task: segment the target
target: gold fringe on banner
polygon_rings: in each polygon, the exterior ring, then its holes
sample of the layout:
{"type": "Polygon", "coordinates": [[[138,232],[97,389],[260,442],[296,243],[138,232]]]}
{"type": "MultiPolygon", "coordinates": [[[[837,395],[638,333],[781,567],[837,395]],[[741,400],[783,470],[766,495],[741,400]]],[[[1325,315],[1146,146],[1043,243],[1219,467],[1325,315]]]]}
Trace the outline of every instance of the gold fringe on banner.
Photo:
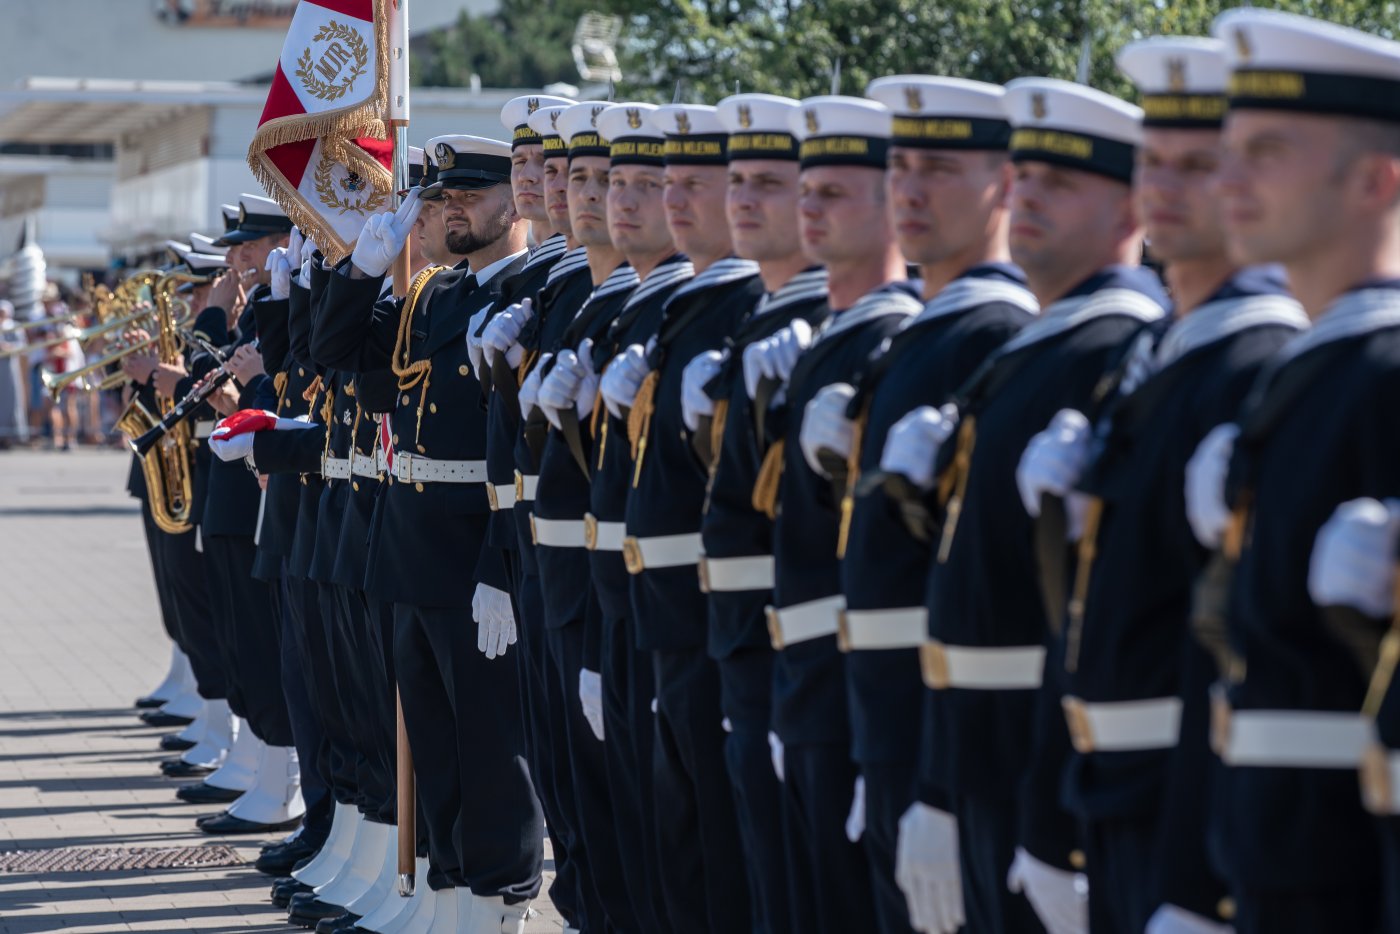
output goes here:
{"type": "Polygon", "coordinates": [[[765,514],[771,519],[776,519],[777,499],[784,467],[785,439],[779,439],[769,449],[765,456],[756,479],[752,496],[752,504],[755,509],[765,514]]]}

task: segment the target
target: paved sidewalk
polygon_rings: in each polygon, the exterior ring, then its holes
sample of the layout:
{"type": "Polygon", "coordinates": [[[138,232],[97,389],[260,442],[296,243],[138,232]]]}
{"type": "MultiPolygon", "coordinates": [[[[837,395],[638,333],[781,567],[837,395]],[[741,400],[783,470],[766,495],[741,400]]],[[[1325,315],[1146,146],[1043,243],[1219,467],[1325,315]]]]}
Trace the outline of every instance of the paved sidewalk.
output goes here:
{"type": "MultiPolygon", "coordinates": [[[[211,838],[194,829],[193,819],[208,810],[176,802],[173,782],[159,775],[158,731],[142,726],[130,703],[158,682],[168,659],[169,643],[160,625],[138,507],[124,492],[128,458],[116,452],[0,452],[0,858],[14,851],[74,847],[182,847],[231,844],[246,864],[256,858],[261,839],[211,838]]],[[[266,899],[269,879],[248,865],[227,868],[88,872],[0,873],[0,934],[49,932],[180,931],[293,931],[266,899]]],[[[529,934],[557,934],[563,926],[553,908],[541,899],[542,915],[526,927],[529,934]]]]}

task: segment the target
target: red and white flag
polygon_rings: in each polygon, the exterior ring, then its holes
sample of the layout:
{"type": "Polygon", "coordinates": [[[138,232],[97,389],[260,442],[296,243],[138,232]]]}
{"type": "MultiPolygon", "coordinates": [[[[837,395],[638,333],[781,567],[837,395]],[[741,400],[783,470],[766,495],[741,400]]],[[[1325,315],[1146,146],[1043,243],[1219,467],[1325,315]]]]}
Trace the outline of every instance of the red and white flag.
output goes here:
{"type": "Polygon", "coordinates": [[[389,8],[393,0],[303,0],[297,5],[259,125],[249,149],[248,162],[254,174],[300,229],[315,241],[330,262],[337,262],[350,253],[366,218],[390,205],[392,145],[386,138],[389,94],[389,8]]]}

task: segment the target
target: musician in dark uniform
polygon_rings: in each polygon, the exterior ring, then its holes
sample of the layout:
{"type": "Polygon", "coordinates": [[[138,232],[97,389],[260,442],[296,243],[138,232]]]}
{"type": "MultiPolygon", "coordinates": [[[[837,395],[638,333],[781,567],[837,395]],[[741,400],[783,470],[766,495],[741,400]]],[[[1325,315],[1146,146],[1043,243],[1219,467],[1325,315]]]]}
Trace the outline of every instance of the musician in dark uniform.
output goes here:
{"type": "Polygon", "coordinates": [[[693,435],[682,414],[681,383],[685,367],[695,355],[718,348],[750,312],[764,289],[755,263],[735,256],[724,211],[727,186],[726,132],[712,106],[672,104],[650,112],[648,126],[664,133],[664,207],[666,224],[677,250],[688,257],[696,275],[669,293],[658,321],[643,321],[617,341],[618,354],[602,378],[601,392],[611,414],[628,416],[610,423],[608,445],[633,456],[610,461],[631,470],[621,477],[624,514],[623,564],[629,574],[635,645],[652,664],[656,706],[653,760],[656,824],[663,858],[661,884],[676,929],[755,929],[748,887],[731,783],[723,761],[724,737],[718,670],[706,652],[708,614],[697,571],[701,551],[700,528],[708,471],[693,449],[693,435]]]}
{"type": "Polygon", "coordinates": [[[909,905],[896,883],[896,853],[901,817],[908,811],[905,873],[923,880],[935,867],[956,868],[955,822],[945,801],[940,808],[914,804],[922,690],[918,675],[918,650],[928,626],[921,596],[931,553],[926,531],[917,536],[905,525],[898,505],[878,486],[860,488],[861,477],[876,477],[887,431],[915,406],[944,404],[986,356],[1028,321],[1038,306],[1010,261],[1006,237],[1006,198],[1011,172],[1005,149],[1011,132],[1002,108],[1002,88],[964,80],[910,76],[879,79],[866,92],[894,112],[894,128],[886,183],[893,228],[905,260],[920,265],[925,308],[873,355],[856,382],[827,385],[810,405],[803,423],[803,453],[814,470],[843,480],[849,505],[843,506],[845,549],[841,570],[846,605],[839,642],[845,651],[852,720],[852,753],[864,779],[866,815],[863,841],[870,859],[879,928],[885,932],[910,932],[912,919],[923,930],[940,914],[961,920],[957,874],[911,889],[909,905]],[[928,904],[918,896],[941,890],[943,904],[928,904]]]}
{"type": "Polygon", "coordinates": [[[1246,262],[1282,262],[1294,293],[1314,323],[1268,363],[1235,419],[1208,434],[1187,469],[1187,507],[1199,539],[1220,548],[1233,574],[1225,610],[1228,641],[1211,639],[1223,664],[1213,699],[1213,743],[1224,766],[1211,803],[1211,852],[1237,903],[1237,931],[1381,930],[1382,893],[1396,889],[1395,874],[1383,875],[1375,819],[1363,809],[1357,770],[1372,734],[1364,710],[1386,625],[1322,612],[1307,593],[1308,570],[1317,532],[1340,503],[1360,497],[1383,499],[1397,493],[1395,408],[1400,387],[1400,252],[1396,232],[1400,217],[1400,44],[1302,17],[1240,8],[1221,15],[1213,26],[1232,68],[1220,187],[1228,249],[1246,262]]]}
{"type": "Polygon", "coordinates": [[[312,357],[334,369],[368,373],[391,365],[399,379],[399,397],[390,419],[389,483],[382,491],[372,518],[365,590],[371,598],[395,604],[394,662],[428,831],[432,917],[470,931],[519,930],[540,884],[542,827],[525,760],[516,665],[500,658],[512,641],[513,618],[478,622],[497,624],[484,648],[467,620],[472,608],[471,574],[481,557],[489,512],[485,490],[485,419],[465,337],[471,315],[499,297],[499,288],[526,262],[525,231],[509,195],[509,145],[477,137],[453,136],[434,143],[448,249],[468,259],[451,270],[426,270],[416,277],[405,300],[379,299],[384,275],[410,235],[418,196],[411,191],[399,210],[367,221],[351,260],[330,277],[313,329],[312,357]]]}
{"type": "Polygon", "coordinates": [[[742,323],[723,336],[723,343],[691,358],[682,374],[681,415],[695,451],[710,479],[701,525],[702,550],[700,580],[707,593],[707,650],[718,666],[725,760],[734,797],[755,919],[751,929],[772,934],[801,928],[807,904],[794,905],[784,849],[780,788],[769,747],[773,653],[765,625],[764,607],[772,601],[772,519],[753,507],[753,489],[762,456],[742,369],[743,350],[799,318],[814,326],[826,311],[826,274],[801,252],[797,232],[798,159],[796,142],[787,124],[797,100],[761,94],[742,94],[721,100],[715,110],[725,132],[729,179],[725,208],[735,255],[756,262],[765,292],[742,323]]]}
{"type": "MultiPolygon", "coordinates": [[[[1058,658],[1046,658],[1049,627],[1039,589],[1031,519],[1015,494],[1014,471],[1027,442],[1063,406],[1087,406],[1101,375],[1132,334],[1163,315],[1164,294],[1155,275],[1138,266],[1142,236],[1134,215],[1130,185],[1141,128],[1141,110],[1083,85],[1035,77],[1008,83],[1003,103],[1014,131],[1009,145],[1016,175],[1010,196],[1009,249],[1042,309],[1039,316],[993,353],[944,408],[920,407],[902,418],[889,432],[880,467],[927,491],[939,486],[928,508],[941,513],[926,601],[931,642],[923,647],[923,679],[930,689],[924,718],[919,777],[921,792],[952,796],[962,859],[964,905],[968,930],[1035,930],[1038,915],[1083,926],[1082,849],[1073,822],[1059,805],[1059,771],[1037,774],[1029,768],[1069,748],[1056,697],[1041,698],[1042,675],[1060,671],[1058,658]],[[1052,754],[1032,757],[1037,744],[1050,744],[1052,754]]],[[[1054,551],[1062,553],[1065,533],[1061,530],[1054,551]]]]}
{"type": "Polygon", "coordinates": [[[1144,131],[1134,183],[1138,213],[1173,296],[1171,326],[1143,336],[1113,378],[1119,383],[1084,412],[1064,410],[1029,445],[1017,473],[1027,512],[1038,515],[1042,498],[1050,494],[1094,515],[1076,547],[1079,559],[1067,608],[1063,706],[1075,752],[1070,760],[1063,800],[1084,826],[1091,929],[1138,930],[1154,921],[1205,932],[1230,921],[1224,885],[1210,873],[1205,844],[1206,779],[1212,771],[1207,742],[1207,692],[1215,664],[1189,634],[1190,593],[1208,555],[1195,541],[1185,514],[1181,476],[1203,433],[1235,412],[1262,364],[1308,320],[1285,292],[1280,269],[1240,267],[1228,257],[1214,189],[1227,77],[1223,46],[1214,40],[1172,37],[1134,42],[1119,53],[1118,62],[1143,94],[1144,131]]]}
{"type": "Polygon", "coordinates": [[[782,402],[764,415],[769,446],[754,492],[754,504],[774,514],[775,587],[767,622],[775,651],[773,729],[782,748],[783,805],[794,900],[810,900],[812,929],[824,931],[870,930],[875,920],[869,867],[852,818],[862,808],[852,759],[843,656],[837,645],[838,618],[843,607],[838,551],[841,491],[807,464],[798,442],[807,403],[827,384],[851,380],[875,347],[922,307],[904,279],[905,266],[888,224],[884,180],[891,128],[891,113],[879,103],[856,98],[831,96],[808,99],[789,115],[789,131],[800,140],[799,236],[806,256],[827,266],[830,314],[814,329],[801,319],[744,350],[744,370],[762,373],[763,380],[748,379],[751,395],[774,383],[781,384],[782,402]]]}

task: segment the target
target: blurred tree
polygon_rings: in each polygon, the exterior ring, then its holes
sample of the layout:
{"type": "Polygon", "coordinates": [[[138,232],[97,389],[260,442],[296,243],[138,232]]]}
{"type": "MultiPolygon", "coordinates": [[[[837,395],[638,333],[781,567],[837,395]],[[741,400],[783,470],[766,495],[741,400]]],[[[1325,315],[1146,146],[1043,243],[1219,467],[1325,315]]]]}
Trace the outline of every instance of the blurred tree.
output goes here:
{"type": "MultiPolygon", "coordinates": [[[[1132,88],[1114,67],[1113,53],[1129,40],[1156,34],[1207,34],[1213,16],[1236,3],[1213,0],[801,0],[565,0],[529,5],[519,0],[503,0],[496,14],[473,18],[464,14],[456,27],[431,37],[431,53],[419,63],[424,84],[466,84],[474,71],[487,86],[538,86],[553,81],[578,82],[568,49],[579,14],[591,9],[623,16],[626,22],[619,50],[624,80],[617,99],[670,100],[679,80],[684,100],[715,100],[738,89],[802,97],[830,91],[835,62],[841,62],[840,90],[858,95],[874,77],[903,73],[941,74],[999,82],[1032,74],[1074,79],[1086,35],[1090,44],[1090,84],[1126,96],[1132,88]]],[[[1400,19],[1400,0],[1265,0],[1254,5],[1291,10],[1390,36],[1400,19]]]]}

